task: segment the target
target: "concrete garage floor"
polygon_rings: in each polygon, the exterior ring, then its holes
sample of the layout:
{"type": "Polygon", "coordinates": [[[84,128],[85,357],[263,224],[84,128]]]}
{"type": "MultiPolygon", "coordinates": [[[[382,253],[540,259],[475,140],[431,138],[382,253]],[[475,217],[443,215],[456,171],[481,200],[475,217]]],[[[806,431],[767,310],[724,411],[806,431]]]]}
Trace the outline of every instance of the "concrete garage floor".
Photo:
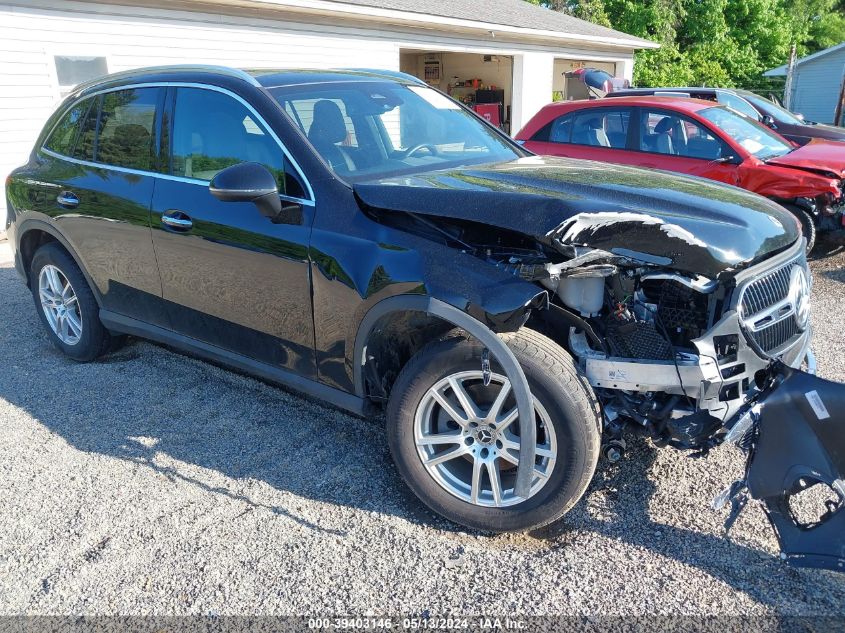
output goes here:
{"type": "MultiPolygon", "coordinates": [[[[137,340],[101,362],[81,366],[65,359],[50,345],[37,320],[31,297],[10,265],[8,246],[2,243],[0,269],[0,500],[0,614],[405,614],[458,612],[464,614],[845,614],[845,574],[787,568],[775,555],[776,542],[759,508],[748,508],[727,540],[722,535],[723,514],[709,510],[710,499],[742,471],[742,459],[733,449],[723,448],[704,461],[638,442],[620,465],[602,464],[588,495],[562,523],[540,534],[491,536],[466,533],[427,512],[405,490],[390,461],[381,424],[351,417],[249,379],[137,340]]],[[[820,374],[845,382],[845,252],[834,249],[815,261],[814,323],[820,374]]]]}

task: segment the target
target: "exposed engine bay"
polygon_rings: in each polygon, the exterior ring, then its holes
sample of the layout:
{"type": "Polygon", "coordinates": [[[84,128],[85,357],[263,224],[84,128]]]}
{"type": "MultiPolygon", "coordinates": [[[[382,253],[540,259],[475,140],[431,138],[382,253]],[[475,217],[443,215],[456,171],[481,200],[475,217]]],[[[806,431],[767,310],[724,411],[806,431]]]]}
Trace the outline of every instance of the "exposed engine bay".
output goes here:
{"type": "Polygon", "coordinates": [[[537,325],[578,359],[581,369],[603,405],[606,437],[618,438],[629,424],[651,437],[657,444],[705,451],[719,443],[726,422],[761,388],[773,358],[779,358],[791,368],[813,360],[809,348],[809,303],[810,277],[800,240],[794,247],[755,265],[722,274],[715,279],[677,272],[630,251],[622,255],[588,247],[563,245],[551,258],[540,243],[531,249],[523,242],[507,247],[500,232],[498,243],[478,245],[472,231],[461,231],[454,237],[482,257],[526,281],[535,282],[550,293],[550,308],[536,315],[537,325]]]}

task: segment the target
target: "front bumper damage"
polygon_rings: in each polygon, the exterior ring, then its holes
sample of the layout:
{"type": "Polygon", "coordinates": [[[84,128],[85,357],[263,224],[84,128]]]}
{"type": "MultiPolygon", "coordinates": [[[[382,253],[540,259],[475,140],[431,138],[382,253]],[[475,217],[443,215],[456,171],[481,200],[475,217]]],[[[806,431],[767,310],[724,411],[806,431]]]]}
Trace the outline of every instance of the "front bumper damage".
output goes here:
{"type": "Polygon", "coordinates": [[[738,415],[725,440],[735,443],[748,453],[745,477],[722,494],[713,504],[717,508],[730,501],[733,507],[726,528],[733,522],[748,498],[760,501],[778,537],[783,559],[795,566],[845,571],[845,417],[845,384],[835,383],[776,362],[770,369],[769,383],[750,406],[738,415]],[[817,493],[809,518],[802,510],[800,496],[817,493]]]}

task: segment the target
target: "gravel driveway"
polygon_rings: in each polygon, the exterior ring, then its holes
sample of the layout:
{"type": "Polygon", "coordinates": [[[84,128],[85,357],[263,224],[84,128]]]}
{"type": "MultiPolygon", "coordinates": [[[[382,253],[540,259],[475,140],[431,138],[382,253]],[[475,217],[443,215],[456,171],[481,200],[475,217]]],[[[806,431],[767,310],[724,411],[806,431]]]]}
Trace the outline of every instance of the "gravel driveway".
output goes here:
{"type": "MultiPolygon", "coordinates": [[[[602,463],[586,498],[559,524],[538,534],[493,536],[464,532],[428,512],[405,490],[391,463],[381,422],[358,419],[252,380],[138,340],[99,362],[83,365],[67,360],[51,346],[36,317],[31,297],[11,266],[7,245],[0,243],[0,470],[0,614],[411,614],[415,613],[558,614],[792,614],[845,615],[845,574],[787,568],[776,556],[776,541],[758,507],[747,509],[727,540],[722,535],[723,514],[709,510],[710,499],[742,472],[742,458],[732,448],[721,448],[704,461],[635,441],[626,459],[614,466],[602,463]]],[[[834,248],[815,262],[814,323],[821,375],[845,381],[845,253],[834,248]]]]}

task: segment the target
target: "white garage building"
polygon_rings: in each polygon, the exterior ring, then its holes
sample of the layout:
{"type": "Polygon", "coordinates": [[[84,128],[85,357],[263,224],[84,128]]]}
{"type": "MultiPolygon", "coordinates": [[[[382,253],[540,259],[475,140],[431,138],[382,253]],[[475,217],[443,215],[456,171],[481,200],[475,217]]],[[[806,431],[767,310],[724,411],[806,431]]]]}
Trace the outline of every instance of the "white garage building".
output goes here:
{"type": "MultiPolygon", "coordinates": [[[[653,43],[517,0],[199,0],[101,2],[22,0],[10,3],[0,1],[0,178],[24,161],[45,119],[75,84],[104,74],[143,66],[184,63],[228,65],[245,68],[383,68],[410,72],[466,101],[486,95],[486,101],[500,101],[503,128],[516,132],[551,97],[567,98],[565,72],[586,66],[602,68],[619,77],[632,78],[634,50],[658,46],[653,43]]],[[[5,202],[2,198],[0,216],[5,217],[5,202]]]]}

